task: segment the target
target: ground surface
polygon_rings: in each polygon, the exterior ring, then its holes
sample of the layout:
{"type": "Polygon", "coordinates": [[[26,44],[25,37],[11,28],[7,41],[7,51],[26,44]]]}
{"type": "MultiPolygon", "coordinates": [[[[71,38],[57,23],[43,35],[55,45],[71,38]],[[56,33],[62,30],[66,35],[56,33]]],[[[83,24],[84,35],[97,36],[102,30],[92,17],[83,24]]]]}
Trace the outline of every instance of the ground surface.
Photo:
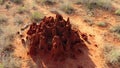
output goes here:
{"type": "MultiPolygon", "coordinates": [[[[33,5],[35,5],[36,6],[37,10],[38,11],[42,12],[47,16],[51,16],[55,17],[55,14],[50,12],[49,10],[52,8],[54,8],[61,13],[64,18],[67,19],[69,16],[72,26],[78,30],[79,30],[83,33],[86,33],[88,37],[90,44],[86,42],[86,46],[84,46],[80,49],[82,49],[84,54],[78,56],[77,60],[67,59],[66,61],[62,62],[50,63],[52,64],[46,65],[41,59],[41,68],[43,67],[44,68],[78,68],[107,68],[105,64],[105,62],[103,58],[101,57],[99,48],[103,45],[110,43],[114,45],[118,45],[120,44],[120,40],[117,39],[112,36],[108,32],[109,28],[119,23],[120,23],[120,16],[116,16],[113,11],[113,13],[109,11],[98,9],[93,10],[94,16],[89,16],[89,13],[88,13],[86,8],[82,5],[73,5],[75,8],[77,13],[75,14],[70,15],[66,14],[60,10],[58,10],[57,5],[53,7],[54,6],[46,6],[36,5],[34,4],[36,3],[32,0],[26,0],[25,3],[25,5],[29,6],[30,12],[36,11],[32,9],[33,5]],[[99,22],[107,22],[109,24],[108,27],[98,27],[96,24],[99,22]],[[91,26],[87,24],[88,23],[83,20],[91,20],[91,22],[96,23],[91,26]],[[54,67],[55,66],[57,67],[54,67]]],[[[30,15],[29,13],[21,14],[17,14],[15,9],[20,5],[11,4],[12,8],[8,10],[4,8],[6,7],[4,6],[0,6],[0,14],[5,14],[9,18],[8,23],[9,24],[4,26],[0,25],[0,28],[5,28],[6,31],[4,31],[6,36],[8,33],[9,35],[9,30],[10,28],[11,32],[15,33],[20,30],[21,27],[24,27],[22,26],[31,22],[29,16],[30,15]],[[24,24],[19,26],[19,27],[13,24],[14,20],[14,19],[16,16],[20,16],[20,17],[24,18],[24,24]]],[[[30,68],[30,65],[28,65],[28,62],[31,61],[31,63],[34,63],[35,66],[36,64],[30,60],[33,60],[30,57],[27,53],[28,52],[28,48],[25,48],[22,43],[21,44],[21,40],[18,35],[17,35],[14,42],[12,43],[14,44],[16,48],[14,52],[14,53],[17,57],[21,57],[22,59],[22,64],[21,68],[30,68]]],[[[116,8],[120,8],[120,5],[119,0],[115,0],[117,1],[112,2],[113,6],[116,8]]],[[[22,32],[23,35],[27,35],[26,34],[27,29],[26,31],[22,32]]]]}

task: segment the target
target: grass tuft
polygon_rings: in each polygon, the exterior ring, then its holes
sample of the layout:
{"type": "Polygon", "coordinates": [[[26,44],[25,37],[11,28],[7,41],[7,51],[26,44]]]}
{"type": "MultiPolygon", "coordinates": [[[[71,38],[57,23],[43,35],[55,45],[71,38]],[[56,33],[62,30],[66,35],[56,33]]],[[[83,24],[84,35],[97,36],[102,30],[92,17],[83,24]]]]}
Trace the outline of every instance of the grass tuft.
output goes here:
{"type": "Polygon", "coordinates": [[[10,0],[13,2],[17,4],[20,4],[24,1],[22,0],[10,0]]]}
{"type": "Polygon", "coordinates": [[[0,0],[0,4],[1,6],[4,2],[4,0],[0,0]]]}
{"type": "Polygon", "coordinates": [[[4,46],[3,52],[9,54],[13,52],[15,48],[12,44],[7,45],[5,48],[4,46]]]}
{"type": "Polygon", "coordinates": [[[5,6],[6,9],[9,9],[11,7],[10,4],[7,3],[5,6]]]}
{"type": "Polygon", "coordinates": [[[1,62],[0,64],[0,68],[4,68],[3,64],[1,62]]]}
{"type": "Polygon", "coordinates": [[[44,5],[54,5],[56,2],[56,0],[36,0],[37,3],[41,3],[42,5],[46,4],[44,5]]]}
{"type": "Polygon", "coordinates": [[[23,6],[20,6],[18,9],[18,13],[23,14],[21,13],[27,12],[27,8],[23,6]]]}
{"type": "Polygon", "coordinates": [[[116,15],[120,15],[120,9],[117,9],[115,12],[116,15]]]}
{"type": "Polygon", "coordinates": [[[74,9],[70,3],[63,3],[61,6],[61,10],[68,14],[70,14],[74,13],[74,9]]]}
{"type": "Polygon", "coordinates": [[[110,66],[114,67],[115,68],[115,67],[120,65],[120,47],[118,46],[110,45],[106,45],[102,47],[102,55],[104,56],[105,62],[109,65],[110,63],[110,66]]]}
{"type": "Polygon", "coordinates": [[[77,0],[76,3],[77,4],[84,4],[88,7],[86,8],[93,9],[96,7],[97,9],[97,7],[101,7],[106,9],[110,9],[112,5],[111,4],[111,0],[77,0]]]}
{"type": "Polygon", "coordinates": [[[41,21],[40,20],[44,18],[44,14],[39,12],[33,12],[31,17],[32,21],[37,22],[41,21]]]}
{"type": "Polygon", "coordinates": [[[112,32],[116,33],[120,35],[120,25],[117,25],[113,27],[110,29],[110,32],[112,32]]]}
{"type": "Polygon", "coordinates": [[[107,27],[107,23],[105,22],[99,22],[97,25],[97,26],[102,27],[107,27]]]}
{"type": "Polygon", "coordinates": [[[8,55],[4,57],[3,57],[2,61],[3,63],[3,67],[6,68],[21,68],[21,63],[22,65],[21,60],[21,59],[17,57],[12,54],[10,55],[8,57],[8,55]]]}
{"type": "Polygon", "coordinates": [[[24,22],[23,18],[18,16],[19,17],[15,17],[14,25],[15,24],[16,25],[20,25],[24,23],[24,22]]]}
{"type": "Polygon", "coordinates": [[[0,24],[3,24],[7,22],[7,17],[4,15],[0,15],[0,24]]]}

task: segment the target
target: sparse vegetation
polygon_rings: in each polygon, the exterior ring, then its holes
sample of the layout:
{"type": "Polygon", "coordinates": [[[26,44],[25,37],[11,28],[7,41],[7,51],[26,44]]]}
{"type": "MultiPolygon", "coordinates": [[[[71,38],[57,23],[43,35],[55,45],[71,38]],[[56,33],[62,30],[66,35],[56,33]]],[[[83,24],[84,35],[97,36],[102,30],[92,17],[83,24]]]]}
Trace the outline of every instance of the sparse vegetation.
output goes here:
{"type": "Polygon", "coordinates": [[[8,5],[7,3],[5,7],[7,8],[5,9],[7,9],[11,8],[10,7],[9,3],[8,5]]]}
{"type": "Polygon", "coordinates": [[[107,25],[107,23],[105,22],[100,22],[96,25],[102,27],[106,27],[107,25]]]}
{"type": "Polygon", "coordinates": [[[3,34],[3,31],[0,27],[0,35],[3,34]]]}
{"type": "Polygon", "coordinates": [[[115,12],[116,15],[120,15],[120,9],[117,9],[115,12]]]}
{"type": "Polygon", "coordinates": [[[3,64],[0,63],[0,68],[4,68],[3,64]]]}
{"type": "Polygon", "coordinates": [[[110,45],[107,45],[103,46],[102,50],[102,54],[105,60],[108,65],[112,66],[112,68],[116,68],[119,67],[120,63],[120,47],[118,46],[110,45]]]}
{"type": "Polygon", "coordinates": [[[16,17],[14,22],[16,26],[17,25],[23,24],[23,22],[24,22],[22,17],[16,17]]]}
{"type": "Polygon", "coordinates": [[[110,28],[110,32],[112,32],[116,38],[120,39],[120,25],[115,25],[117,26],[112,26],[114,27],[110,28]]]}
{"type": "Polygon", "coordinates": [[[56,2],[56,0],[36,0],[37,3],[41,3],[42,5],[46,4],[44,5],[54,5],[56,2]]]}
{"type": "MultiPolygon", "coordinates": [[[[41,3],[42,2],[42,0],[35,0],[37,3],[41,3]]],[[[43,1],[45,1],[43,0],[43,1]]]]}
{"type": "Polygon", "coordinates": [[[120,35],[120,25],[118,25],[113,27],[109,30],[112,32],[116,33],[120,35]]]}
{"type": "Polygon", "coordinates": [[[82,2],[82,0],[76,0],[75,4],[81,4],[82,2]]]}
{"type": "Polygon", "coordinates": [[[29,68],[37,68],[37,65],[32,62],[31,60],[27,60],[27,64],[29,68]]]}
{"type": "Polygon", "coordinates": [[[1,6],[4,2],[4,0],[0,0],[0,4],[1,6]]]}
{"type": "Polygon", "coordinates": [[[5,48],[4,46],[3,53],[5,54],[9,54],[13,52],[15,48],[12,44],[7,45],[5,48]]]}
{"type": "Polygon", "coordinates": [[[74,9],[71,5],[70,3],[63,3],[61,6],[61,10],[68,14],[70,14],[74,13],[74,9]]]}
{"type": "Polygon", "coordinates": [[[90,9],[92,9],[96,7],[101,7],[106,9],[110,9],[111,5],[111,0],[77,0],[76,4],[82,4],[80,3],[85,4],[86,4],[86,6],[90,9]]]}
{"type": "Polygon", "coordinates": [[[17,4],[21,4],[23,0],[10,0],[13,2],[17,4]]]}
{"type": "Polygon", "coordinates": [[[92,9],[94,9],[97,5],[97,4],[93,2],[94,3],[88,3],[86,4],[87,8],[91,10],[92,9]]]}
{"type": "Polygon", "coordinates": [[[23,13],[27,11],[27,8],[23,6],[20,6],[18,9],[18,13],[22,14],[23,13]]]}
{"type": "MultiPolygon", "coordinates": [[[[0,34],[1,35],[0,38],[0,55],[1,53],[9,55],[14,51],[15,47],[13,46],[13,42],[15,38],[15,35],[16,31],[15,33],[16,29],[15,31],[16,28],[9,26],[5,27],[7,28],[0,28],[2,29],[4,33],[2,34],[0,34]]],[[[2,27],[2,26],[1,25],[1,27],[2,27]]],[[[1,59],[1,58],[0,57],[0,59],[1,59]]]]}
{"type": "Polygon", "coordinates": [[[33,12],[31,17],[32,21],[37,21],[37,22],[41,20],[42,18],[43,20],[44,14],[40,12],[33,12]]]}
{"type": "Polygon", "coordinates": [[[88,24],[90,26],[94,25],[94,24],[93,20],[89,19],[90,18],[85,17],[84,22],[88,24]]]}
{"type": "Polygon", "coordinates": [[[6,23],[7,21],[7,17],[4,15],[0,15],[0,24],[6,23]]]}
{"type": "Polygon", "coordinates": [[[21,66],[21,59],[17,57],[12,54],[8,55],[5,55],[7,56],[3,57],[2,61],[3,63],[3,67],[6,68],[20,68],[21,66]]]}
{"type": "Polygon", "coordinates": [[[8,27],[4,28],[4,32],[6,32],[1,36],[0,37],[0,43],[1,41],[0,46],[0,51],[1,49],[0,54],[2,54],[2,56],[0,56],[2,58],[0,58],[3,65],[3,68],[20,68],[21,67],[20,64],[21,64],[19,59],[16,57],[14,57],[13,53],[15,49],[14,44],[13,46],[13,42],[15,38],[15,35],[16,31],[15,33],[16,29],[15,31],[16,28],[9,26],[10,27],[6,26],[8,27]]]}
{"type": "Polygon", "coordinates": [[[97,3],[97,5],[101,7],[106,9],[110,9],[112,5],[111,4],[111,0],[98,0],[97,3]]]}
{"type": "Polygon", "coordinates": [[[56,14],[60,14],[59,10],[55,8],[51,9],[50,8],[50,12],[56,14]]]}

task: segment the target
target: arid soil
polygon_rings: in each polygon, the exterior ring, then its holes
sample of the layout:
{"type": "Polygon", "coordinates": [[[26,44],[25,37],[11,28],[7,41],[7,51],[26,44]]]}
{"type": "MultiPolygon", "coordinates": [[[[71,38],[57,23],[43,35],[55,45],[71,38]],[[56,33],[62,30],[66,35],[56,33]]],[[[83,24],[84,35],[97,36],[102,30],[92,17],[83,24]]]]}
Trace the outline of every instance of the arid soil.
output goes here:
{"type": "MultiPolygon", "coordinates": [[[[112,10],[112,11],[107,11],[106,9],[102,9],[96,8],[91,11],[90,11],[83,5],[82,4],[78,5],[75,4],[71,6],[73,6],[75,10],[75,13],[70,15],[65,13],[57,8],[59,7],[59,3],[52,6],[47,5],[43,5],[37,4],[32,0],[25,0],[24,3],[24,5],[28,7],[29,12],[26,12],[22,14],[18,14],[16,9],[20,6],[19,5],[12,3],[10,4],[11,8],[8,10],[9,9],[5,9],[5,5],[0,6],[0,14],[3,14],[7,16],[8,18],[8,22],[5,26],[5,24],[0,24],[0,28],[3,30],[4,34],[1,34],[0,38],[0,45],[2,45],[4,41],[1,38],[3,37],[7,37],[12,34],[14,34],[15,38],[13,42],[12,40],[12,44],[14,45],[15,49],[13,53],[14,55],[20,59],[21,64],[21,68],[110,68],[105,63],[105,61],[101,55],[101,53],[100,48],[108,43],[114,45],[118,45],[118,47],[120,43],[120,39],[116,37],[111,33],[109,31],[110,28],[120,23],[120,16],[115,15],[113,11],[118,8],[120,8],[119,0],[116,0],[112,2],[113,7],[112,10]],[[50,52],[49,51],[46,53],[50,53],[50,54],[47,54],[41,51],[43,53],[39,53],[39,45],[35,43],[32,41],[35,41],[33,38],[31,42],[30,38],[32,37],[28,31],[30,31],[32,30],[30,25],[33,23],[30,19],[30,16],[32,12],[37,11],[42,12],[47,17],[51,16],[52,17],[55,19],[56,17],[56,13],[52,12],[51,13],[51,9],[55,9],[54,11],[62,15],[63,19],[63,20],[67,21],[68,16],[69,18],[70,24],[68,24],[72,26],[69,28],[78,32],[76,33],[80,35],[76,37],[82,41],[84,45],[82,45],[75,48],[78,48],[80,51],[80,53],[77,53],[77,56],[68,57],[62,58],[61,62],[57,57],[61,57],[57,55],[58,56],[53,57],[48,55],[51,55],[51,48],[53,47],[50,48],[50,52]],[[15,26],[14,19],[18,17],[19,18],[23,18],[23,24],[19,25],[20,26],[16,25],[15,26]],[[96,25],[100,22],[106,22],[108,25],[105,27],[100,27],[96,25]],[[35,50],[30,49],[35,46],[36,44],[35,50]],[[31,53],[35,51],[37,50],[37,52],[35,53],[31,53]],[[34,56],[34,54],[39,54],[36,56],[34,56]],[[26,25],[28,25],[27,29],[26,27],[25,29],[26,25]],[[86,37],[84,38],[83,36],[85,35],[86,37]],[[36,7],[34,10],[33,7],[36,7]],[[23,29],[23,30],[20,29],[24,28],[23,29]],[[28,37],[28,39],[25,38],[28,37]],[[42,56],[42,57],[40,56],[41,54],[42,56]],[[86,39],[87,36],[87,41],[86,39]]],[[[71,42],[75,39],[69,39],[70,43],[71,42]]],[[[41,25],[37,23],[36,25],[41,25]]],[[[6,45],[10,43],[5,43],[6,45]]],[[[9,40],[5,40],[6,42],[9,40]]],[[[74,54],[77,52],[73,52],[74,54]]],[[[72,55],[68,55],[66,56],[70,56],[72,55]]],[[[72,37],[72,36],[73,35],[69,36],[72,37]]],[[[65,52],[64,50],[63,53],[65,52]]]]}

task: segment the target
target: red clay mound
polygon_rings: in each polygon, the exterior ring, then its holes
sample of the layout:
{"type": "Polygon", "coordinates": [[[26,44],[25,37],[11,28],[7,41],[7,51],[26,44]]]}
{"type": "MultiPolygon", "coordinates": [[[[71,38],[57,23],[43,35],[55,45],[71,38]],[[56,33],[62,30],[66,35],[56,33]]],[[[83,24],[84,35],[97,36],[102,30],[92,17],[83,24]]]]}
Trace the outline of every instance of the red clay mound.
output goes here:
{"type": "Polygon", "coordinates": [[[31,24],[31,25],[27,33],[28,34],[27,38],[29,42],[29,45],[30,49],[29,54],[32,56],[38,56],[38,55],[42,57],[45,57],[47,54],[47,58],[50,57],[48,58],[52,57],[51,58],[59,60],[64,59],[70,57],[75,58],[76,54],[80,53],[81,52],[78,47],[85,45],[83,41],[83,40],[80,39],[78,32],[72,29],[71,30],[71,25],[68,17],[67,21],[65,21],[61,15],[56,15],[56,19],[55,19],[52,17],[46,17],[38,24],[35,23],[31,24]]]}

